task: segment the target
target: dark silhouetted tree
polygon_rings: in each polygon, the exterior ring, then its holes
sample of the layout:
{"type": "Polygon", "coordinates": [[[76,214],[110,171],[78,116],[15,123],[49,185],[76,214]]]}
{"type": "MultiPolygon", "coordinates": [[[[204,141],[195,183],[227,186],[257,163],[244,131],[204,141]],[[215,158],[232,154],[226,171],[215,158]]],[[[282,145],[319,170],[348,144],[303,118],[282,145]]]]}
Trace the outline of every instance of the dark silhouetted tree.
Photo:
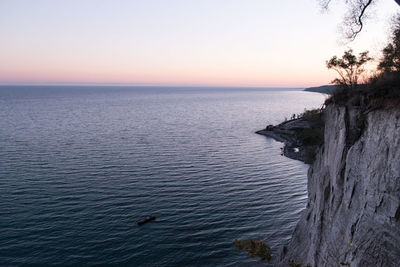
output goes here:
{"type": "Polygon", "coordinates": [[[380,62],[379,61],[378,70],[379,70],[386,73],[395,72],[400,72],[400,15],[398,15],[394,20],[392,36],[391,35],[391,40],[387,46],[381,51],[383,55],[380,62]]]}
{"type": "Polygon", "coordinates": [[[360,53],[358,57],[354,55],[351,49],[344,52],[344,55],[340,58],[334,56],[329,60],[326,63],[328,69],[333,69],[339,74],[339,78],[333,79],[332,83],[349,89],[353,89],[357,86],[358,82],[360,76],[364,71],[363,65],[373,59],[368,56],[368,51],[360,53]]]}
{"type": "Polygon", "coordinates": [[[393,28],[391,38],[389,42],[382,51],[382,58],[381,58],[377,68],[378,69],[378,73],[370,78],[370,94],[377,98],[383,98],[390,99],[396,106],[400,106],[400,14],[393,20],[393,28]]]}

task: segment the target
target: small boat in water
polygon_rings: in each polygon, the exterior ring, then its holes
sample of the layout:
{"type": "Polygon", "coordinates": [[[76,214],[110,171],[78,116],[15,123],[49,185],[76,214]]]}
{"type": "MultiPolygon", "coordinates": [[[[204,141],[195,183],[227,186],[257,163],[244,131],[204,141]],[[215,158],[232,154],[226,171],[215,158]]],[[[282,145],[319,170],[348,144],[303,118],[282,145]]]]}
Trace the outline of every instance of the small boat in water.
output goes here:
{"type": "Polygon", "coordinates": [[[137,222],[138,225],[142,225],[147,223],[156,219],[156,217],[154,216],[150,216],[146,218],[137,222]]]}

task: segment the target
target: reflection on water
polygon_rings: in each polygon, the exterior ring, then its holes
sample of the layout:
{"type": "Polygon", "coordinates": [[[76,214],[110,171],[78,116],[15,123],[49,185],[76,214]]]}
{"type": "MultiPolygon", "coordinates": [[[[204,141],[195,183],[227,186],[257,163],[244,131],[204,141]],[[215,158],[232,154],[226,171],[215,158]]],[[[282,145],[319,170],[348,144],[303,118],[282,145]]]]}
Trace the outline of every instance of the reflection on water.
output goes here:
{"type": "Polygon", "coordinates": [[[281,144],[253,133],[266,125],[278,123],[284,118],[303,111],[305,107],[319,107],[323,101],[323,95],[304,92],[254,89],[166,88],[104,88],[0,87],[0,229],[0,261],[2,265],[31,263],[38,264],[124,264],[150,266],[212,265],[233,266],[260,263],[244,254],[235,251],[234,239],[250,237],[263,240],[272,247],[272,254],[276,257],[277,247],[287,241],[306,201],[306,164],[280,156],[281,144]],[[141,226],[136,222],[150,215],[157,216],[156,220],[141,226]]]}

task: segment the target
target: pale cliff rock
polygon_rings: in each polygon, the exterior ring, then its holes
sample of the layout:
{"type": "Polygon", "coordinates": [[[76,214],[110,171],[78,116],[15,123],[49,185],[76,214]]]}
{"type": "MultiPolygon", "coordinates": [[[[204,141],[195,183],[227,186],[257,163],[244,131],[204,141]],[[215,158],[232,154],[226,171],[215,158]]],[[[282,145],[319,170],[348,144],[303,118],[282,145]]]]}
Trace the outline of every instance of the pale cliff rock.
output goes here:
{"type": "Polygon", "coordinates": [[[361,112],[356,108],[348,108],[331,105],[325,110],[325,141],[308,173],[308,203],[294,231],[290,243],[283,249],[276,265],[281,266],[288,266],[289,260],[305,265],[316,266],[400,266],[400,109],[365,111],[361,112]]]}

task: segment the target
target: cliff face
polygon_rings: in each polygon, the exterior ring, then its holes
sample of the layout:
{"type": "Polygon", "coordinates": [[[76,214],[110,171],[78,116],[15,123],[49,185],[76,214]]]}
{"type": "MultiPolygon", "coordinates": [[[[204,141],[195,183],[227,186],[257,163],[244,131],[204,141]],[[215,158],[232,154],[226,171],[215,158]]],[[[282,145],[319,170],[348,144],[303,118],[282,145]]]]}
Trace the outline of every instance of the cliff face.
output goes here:
{"type": "Polygon", "coordinates": [[[362,115],[360,111],[354,108],[349,109],[332,105],[327,107],[325,114],[325,141],[308,173],[308,203],[296,228],[288,246],[283,248],[278,265],[287,267],[290,260],[304,265],[322,266],[399,266],[400,262],[400,110],[376,110],[362,115]]]}

